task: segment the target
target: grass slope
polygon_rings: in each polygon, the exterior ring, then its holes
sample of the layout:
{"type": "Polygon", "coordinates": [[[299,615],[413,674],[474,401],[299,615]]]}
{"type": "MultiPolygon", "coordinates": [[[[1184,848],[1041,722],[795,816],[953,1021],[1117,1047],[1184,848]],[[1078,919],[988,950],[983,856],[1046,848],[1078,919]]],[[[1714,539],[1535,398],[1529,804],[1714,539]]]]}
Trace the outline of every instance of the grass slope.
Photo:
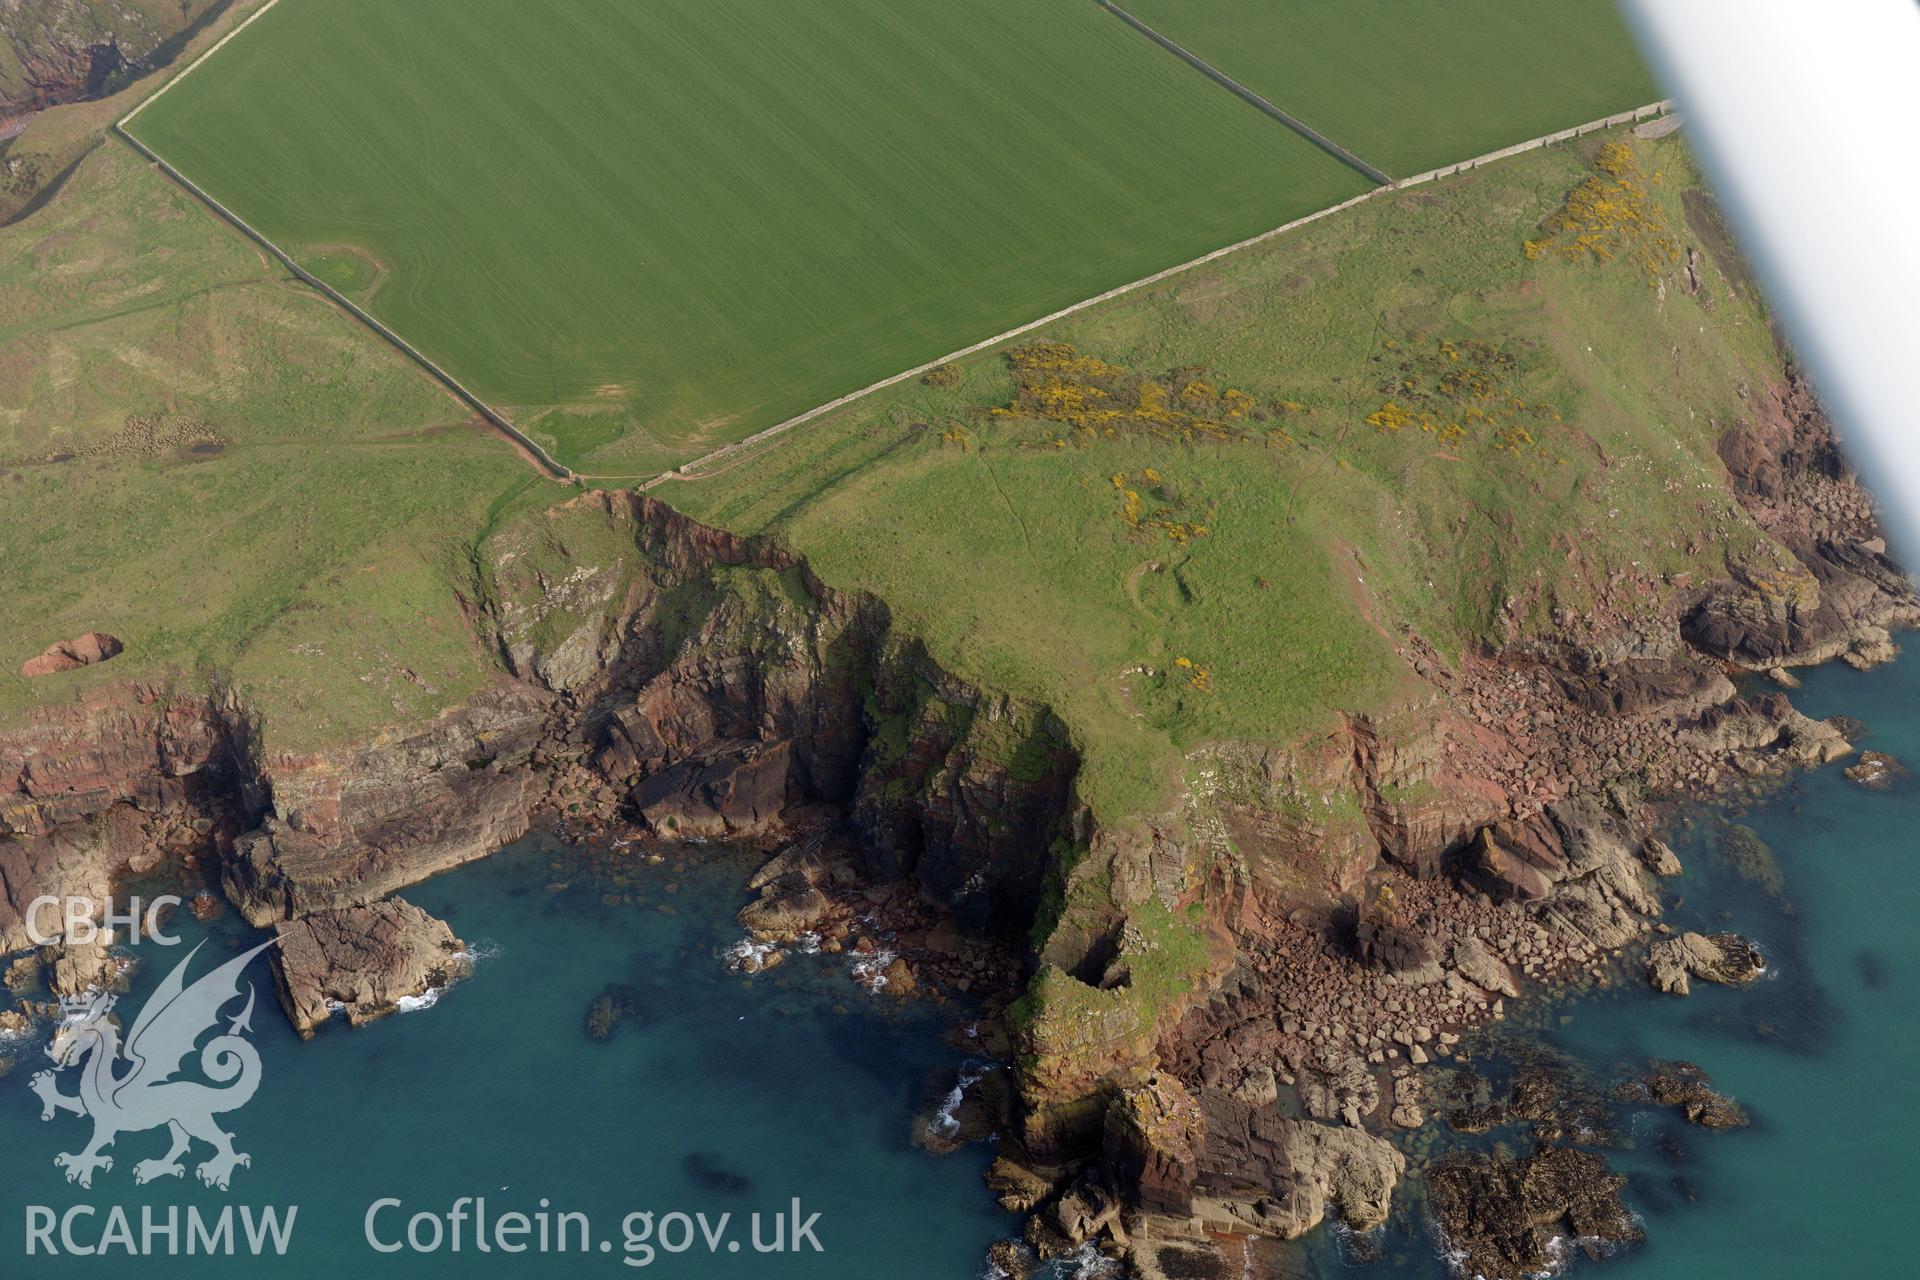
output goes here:
{"type": "Polygon", "coordinates": [[[287,0],[136,120],[134,132],[266,234],[359,295],[379,315],[585,472],[644,475],[970,341],[1356,193],[1365,181],[1089,4],[1002,0],[653,0],[645,5],[586,0],[530,5],[494,0],[287,0]]]}
{"type": "Polygon", "coordinates": [[[362,740],[384,725],[433,713],[488,680],[492,667],[458,611],[452,590],[464,546],[504,507],[550,495],[520,460],[393,352],[282,271],[118,144],[96,149],[48,205],[0,234],[0,655],[0,724],[32,705],[62,701],[94,682],[133,677],[235,685],[262,717],[270,746],[310,748],[362,740]],[[27,681],[17,667],[45,646],[93,628],[121,636],[127,653],[98,667],[27,681]]]}
{"type": "MultiPolygon", "coordinates": [[[[1523,250],[1568,191],[1592,175],[1585,156],[1562,147],[1383,199],[1175,281],[1074,317],[1047,336],[1127,370],[1168,381],[1185,366],[1207,365],[1209,386],[1248,394],[1266,420],[1245,419],[1246,442],[1173,441],[1127,428],[1083,435],[1046,416],[991,414],[1016,394],[1004,356],[974,358],[948,387],[914,386],[838,413],[715,475],[670,483],[656,493],[692,515],[742,531],[774,530],[810,556],[826,581],[877,591],[953,670],[1053,705],[1083,747],[1083,794],[1110,824],[1164,806],[1192,748],[1222,738],[1275,743],[1325,726],[1333,711],[1389,707],[1411,683],[1391,641],[1410,628],[1446,653],[1556,630],[1553,610],[1632,612],[1635,576],[1724,571],[1723,560],[1759,555],[1764,539],[1725,494],[1713,439],[1746,411],[1740,394],[1779,372],[1760,304],[1713,273],[1697,299],[1666,278],[1658,289],[1630,254],[1601,266],[1523,250]],[[1436,432],[1367,422],[1393,400],[1440,408],[1436,432]],[[1436,387],[1454,371],[1486,376],[1487,396],[1424,400],[1401,384],[1436,387]],[[1207,527],[1184,541],[1126,521],[1126,490],[1174,524],[1207,527]],[[1458,419],[1463,438],[1438,434],[1458,419]]],[[[1651,217],[1685,240],[1681,193],[1698,182],[1683,146],[1639,143],[1651,217]]]]}
{"type": "Polygon", "coordinates": [[[1614,5],[1606,0],[1206,0],[1123,0],[1130,13],[1390,174],[1403,177],[1656,100],[1662,94],[1644,66],[1614,5]]]}

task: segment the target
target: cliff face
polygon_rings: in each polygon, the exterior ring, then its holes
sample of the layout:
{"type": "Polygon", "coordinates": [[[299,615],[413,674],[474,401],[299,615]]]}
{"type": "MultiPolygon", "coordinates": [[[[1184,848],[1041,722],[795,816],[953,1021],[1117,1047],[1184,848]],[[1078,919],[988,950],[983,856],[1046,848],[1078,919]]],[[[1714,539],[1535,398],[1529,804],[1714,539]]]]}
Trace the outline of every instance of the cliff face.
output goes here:
{"type": "Polygon", "coordinates": [[[260,826],[239,839],[225,864],[221,883],[231,901],[256,927],[374,900],[415,881],[488,853],[525,833],[537,789],[530,762],[554,702],[540,690],[506,680],[425,726],[349,751],[307,756],[276,756],[261,762],[273,801],[260,826]]]}
{"type": "Polygon", "coordinates": [[[168,49],[171,40],[210,14],[225,8],[225,0],[113,0],[0,0],[0,121],[65,103],[97,98],[124,72],[138,69],[168,49]]]}
{"type": "Polygon", "coordinates": [[[487,610],[500,649],[515,672],[552,690],[562,706],[541,756],[553,768],[555,808],[607,815],[622,807],[662,834],[754,836],[774,829],[788,804],[844,805],[861,835],[862,869],[876,880],[908,877],[970,927],[1022,929],[1035,912],[1053,841],[1065,833],[1076,761],[1063,727],[1041,709],[987,693],[946,674],[913,639],[896,635],[883,602],[833,591],[783,548],[702,527],[643,497],[601,493],[558,509],[495,548],[487,610]],[[624,556],[629,572],[580,571],[587,546],[624,556]]]}
{"type": "MultiPolygon", "coordinates": [[[[261,794],[248,750],[249,728],[235,709],[208,698],[152,684],[125,683],[98,688],[74,704],[32,712],[23,726],[0,737],[0,950],[17,950],[30,944],[24,914],[33,899],[43,894],[105,896],[114,873],[145,867],[169,852],[220,853],[256,818],[261,794]]],[[[50,919],[41,920],[43,936],[59,932],[50,919]]]]}
{"type": "Polygon", "coordinates": [[[858,832],[860,869],[873,880],[910,880],[969,927],[1033,939],[1036,979],[1011,1018],[1020,1050],[1021,1144],[1042,1169],[1084,1170],[1104,1191],[1060,1192],[1053,1217],[1097,1232],[1093,1201],[1223,1229],[1305,1230],[1348,1178],[1372,1204],[1383,1164],[1312,1131],[1268,1133],[1246,1115],[1291,1087],[1312,1121],[1383,1125],[1408,1113],[1394,1082],[1533,981],[1585,968],[1646,931],[1660,910],[1651,877],[1665,869],[1638,798],[1824,761],[1849,749],[1837,731],[1798,714],[1782,694],[1740,694],[1728,669],[1889,656],[1888,629],[1920,622],[1920,609],[1805,393],[1789,382],[1722,445],[1733,489],[1778,543],[1776,564],[1730,564],[1724,580],[1660,583],[1660,608],[1624,620],[1587,619],[1580,636],[1517,637],[1505,652],[1445,659],[1408,633],[1397,642],[1420,685],[1398,705],[1332,714],[1323,733],[1295,743],[1214,742],[1194,751],[1179,807],[1124,827],[1096,827],[1077,801],[1072,739],[1051,712],[956,679],[894,626],[884,601],[833,590],[783,546],[702,526],[643,496],[600,492],[519,520],[477,549],[466,603],[504,672],[493,687],[453,712],[344,752],[261,757],[237,707],[146,685],[109,688],[0,737],[0,930],[21,946],[20,910],[36,893],[104,893],[111,875],[174,848],[219,858],[227,895],[260,926],[361,904],[518,837],[542,807],[568,820],[636,819],[662,837],[775,838],[795,811],[837,810],[858,832]],[[1297,1188],[1288,1206],[1260,1203],[1277,1185],[1297,1188]],[[1319,1151],[1328,1168],[1278,1167],[1319,1151]]]}

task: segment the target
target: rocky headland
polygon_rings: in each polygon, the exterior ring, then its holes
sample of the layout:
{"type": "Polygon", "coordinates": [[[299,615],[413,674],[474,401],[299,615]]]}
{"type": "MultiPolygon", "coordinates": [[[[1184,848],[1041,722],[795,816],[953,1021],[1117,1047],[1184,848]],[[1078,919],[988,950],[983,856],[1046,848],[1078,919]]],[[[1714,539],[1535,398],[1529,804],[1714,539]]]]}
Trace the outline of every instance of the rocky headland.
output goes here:
{"type": "MultiPolygon", "coordinates": [[[[25,906],[39,893],[106,895],[116,877],[173,858],[214,884],[251,924],[279,931],[282,998],[303,1032],[338,1005],[363,1018],[443,981],[459,948],[450,931],[389,895],[518,837],[537,819],[664,842],[723,840],[766,848],[741,920],[759,946],[878,947],[857,916],[890,911],[916,950],[888,957],[875,990],[984,993],[1003,1014],[1014,1083],[993,1190],[1031,1218],[1026,1243],[1042,1256],[1094,1246],[1127,1256],[1140,1275],[1204,1275],[1230,1239],[1298,1236],[1333,1214],[1358,1227],[1381,1221],[1407,1164],[1397,1136],[1428,1122],[1423,1073],[1529,993],[1564,979],[1606,977],[1614,956],[1643,949],[1658,972],[1716,978],[1752,961],[1725,939],[1661,934],[1659,878],[1678,871],[1652,802],[1839,759],[1852,750],[1844,729],[1805,717],[1767,674],[1821,661],[1882,662],[1920,607],[1807,391],[1788,378],[1723,439],[1728,491],[1774,539],[1776,562],[1731,564],[1712,582],[1606,567],[1601,609],[1451,660],[1406,632],[1395,641],[1425,692],[1391,708],[1346,708],[1304,741],[1206,743],[1176,807],[1125,826],[1103,826],[1077,799],[1074,737],[1050,710],[951,676],[875,597],[837,591],[780,543],[707,528],[642,495],[595,491],[509,528],[477,551],[465,609],[502,671],[491,688],[441,716],[348,749],[311,753],[265,751],[242,699],[150,684],[102,685],[0,737],[0,943],[25,948],[25,906]]],[[[1464,1162],[1434,1188],[1465,1224],[1494,1222],[1512,1202],[1559,1205],[1516,1235],[1490,1226],[1487,1257],[1529,1268],[1554,1231],[1614,1228],[1600,1170],[1552,1152],[1507,1163],[1464,1162]]],[[[610,1030],[624,1009],[616,994],[587,1023],[610,1030]]]]}

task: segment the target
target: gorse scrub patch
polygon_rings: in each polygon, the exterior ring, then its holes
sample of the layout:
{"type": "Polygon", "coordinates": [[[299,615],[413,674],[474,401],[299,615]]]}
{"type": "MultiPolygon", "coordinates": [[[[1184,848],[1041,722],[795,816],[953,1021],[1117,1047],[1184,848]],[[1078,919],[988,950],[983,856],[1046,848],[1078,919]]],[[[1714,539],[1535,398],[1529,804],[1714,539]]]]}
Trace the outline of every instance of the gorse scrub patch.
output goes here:
{"type": "Polygon", "coordinates": [[[1070,427],[1072,431],[1036,442],[1060,448],[1135,434],[1174,443],[1291,443],[1291,438],[1278,425],[1268,425],[1275,414],[1305,411],[1288,400],[1263,409],[1248,392],[1218,385],[1211,371],[1203,365],[1187,365],[1155,378],[1083,353],[1068,343],[1042,341],[1009,349],[1006,358],[1014,376],[1015,395],[1009,404],[990,410],[993,417],[1049,421],[1070,427]]]}
{"type": "Polygon", "coordinates": [[[1568,261],[1602,264],[1623,256],[1643,268],[1652,287],[1680,259],[1679,247],[1658,204],[1652,198],[1650,187],[1661,180],[1657,171],[1651,178],[1642,171],[1632,147],[1622,141],[1608,141],[1599,148],[1592,162],[1594,174],[1568,192],[1563,205],[1539,224],[1542,236],[1525,241],[1524,252],[1529,259],[1538,259],[1552,253],[1568,261]]]}
{"type": "Polygon", "coordinates": [[[1119,516],[1139,540],[1156,541],[1163,536],[1180,546],[1210,533],[1208,523],[1188,518],[1188,502],[1153,468],[1146,468],[1135,474],[1115,473],[1108,480],[1121,496],[1119,516]],[[1151,504],[1141,495],[1145,489],[1153,500],[1151,504]]]}
{"type": "Polygon", "coordinates": [[[1415,342],[1417,350],[1388,339],[1387,350],[1404,354],[1393,375],[1379,384],[1384,403],[1365,418],[1367,424],[1388,435],[1415,428],[1449,447],[1479,443],[1506,452],[1554,456],[1538,438],[1549,427],[1561,423],[1561,414],[1553,404],[1530,402],[1515,392],[1522,365],[1513,343],[1495,344],[1476,339],[1415,342]]]}

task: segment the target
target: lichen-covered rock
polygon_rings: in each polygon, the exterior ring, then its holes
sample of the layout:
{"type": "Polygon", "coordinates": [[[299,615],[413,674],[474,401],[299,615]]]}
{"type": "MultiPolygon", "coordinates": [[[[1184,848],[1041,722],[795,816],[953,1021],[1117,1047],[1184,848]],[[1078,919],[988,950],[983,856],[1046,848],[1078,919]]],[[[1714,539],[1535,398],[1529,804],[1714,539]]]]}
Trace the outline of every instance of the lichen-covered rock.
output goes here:
{"type": "Polygon", "coordinates": [[[983,1175],[988,1190],[1008,1212],[1028,1213],[1054,1194],[1060,1183],[1058,1174],[1049,1176],[1003,1153],[995,1158],[983,1175]]]}
{"type": "Polygon", "coordinates": [[[1648,965],[1649,983],[1657,990],[1683,996],[1690,994],[1690,978],[1695,977],[1725,985],[1740,985],[1752,980],[1765,968],[1764,958],[1754,943],[1734,933],[1703,934],[1687,932],[1654,943],[1649,950],[1648,965]]]}
{"type": "Polygon", "coordinates": [[[1521,993],[1510,968],[1495,957],[1478,937],[1468,935],[1455,942],[1451,955],[1453,966],[1463,978],[1481,988],[1511,998],[1516,997],[1521,993]]]}
{"type": "Polygon", "coordinates": [[[338,1010],[355,1027],[399,1010],[403,1001],[422,999],[439,991],[471,968],[466,949],[445,922],[398,898],[375,903],[314,913],[295,921],[278,923],[275,930],[279,945],[271,952],[279,997],[297,1032],[308,1038],[338,1010]]]}
{"type": "Polygon", "coordinates": [[[1165,1073],[1156,1073],[1143,1084],[1121,1091],[1107,1112],[1103,1143],[1105,1154],[1136,1207],[1153,1213],[1185,1214],[1191,1211],[1192,1194],[1206,1135],[1205,1120],[1197,1101],[1179,1080],[1165,1073]]]}
{"type": "Polygon", "coordinates": [[[1208,1144],[1201,1165],[1196,1211],[1205,1219],[1219,1219],[1216,1229],[1254,1232],[1286,1239],[1297,1238],[1336,1212],[1354,1230],[1367,1231],[1387,1220],[1393,1188],[1406,1169],[1405,1156],[1389,1142],[1355,1127],[1330,1125],[1284,1116],[1272,1108],[1253,1108],[1222,1092],[1207,1089],[1199,1096],[1207,1119],[1208,1144]]]}
{"type": "Polygon", "coordinates": [[[1441,1158],[1427,1176],[1432,1208],[1445,1245],[1458,1254],[1461,1273],[1491,1280],[1512,1280],[1559,1271],[1562,1250],[1571,1244],[1596,1257],[1608,1246],[1642,1240],[1643,1234],[1619,1198],[1627,1178],[1611,1173],[1600,1155],[1568,1147],[1548,1147],[1522,1157],[1463,1152],[1441,1158]]]}

